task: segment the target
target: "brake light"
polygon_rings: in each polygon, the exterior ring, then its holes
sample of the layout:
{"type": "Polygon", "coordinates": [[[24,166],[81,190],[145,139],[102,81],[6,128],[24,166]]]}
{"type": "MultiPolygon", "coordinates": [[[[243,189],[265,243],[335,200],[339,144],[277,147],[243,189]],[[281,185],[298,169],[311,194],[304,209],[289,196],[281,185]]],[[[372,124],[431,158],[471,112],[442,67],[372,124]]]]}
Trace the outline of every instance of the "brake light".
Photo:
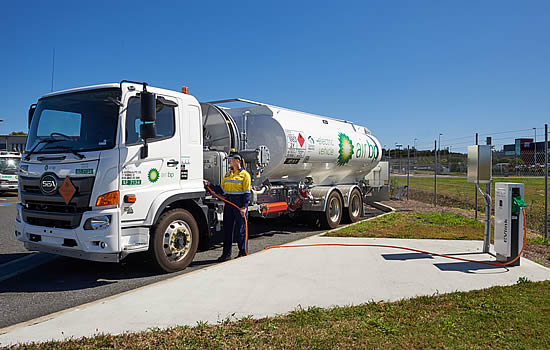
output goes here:
{"type": "Polygon", "coordinates": [[[118,205],[119,203],[119,191],[113,191],[104,194],[98,197],[96,202],[96,206],[101,206],[118,205]]]}

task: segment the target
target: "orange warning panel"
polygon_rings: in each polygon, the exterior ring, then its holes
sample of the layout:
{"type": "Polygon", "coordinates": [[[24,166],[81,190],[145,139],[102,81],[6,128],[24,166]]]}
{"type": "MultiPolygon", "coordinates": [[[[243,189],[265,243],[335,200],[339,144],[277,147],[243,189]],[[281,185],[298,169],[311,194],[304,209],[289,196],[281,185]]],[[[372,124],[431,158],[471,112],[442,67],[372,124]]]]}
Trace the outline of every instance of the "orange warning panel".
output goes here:
{"type": "Polygon", "coordinates": [[[70,180],[69,177],[66,177],[62,184],[59,188],[59,192],[65,201],[66,204],[70,204],[69,203],[73,196],[76,192],[76,189],[70,180]]]}

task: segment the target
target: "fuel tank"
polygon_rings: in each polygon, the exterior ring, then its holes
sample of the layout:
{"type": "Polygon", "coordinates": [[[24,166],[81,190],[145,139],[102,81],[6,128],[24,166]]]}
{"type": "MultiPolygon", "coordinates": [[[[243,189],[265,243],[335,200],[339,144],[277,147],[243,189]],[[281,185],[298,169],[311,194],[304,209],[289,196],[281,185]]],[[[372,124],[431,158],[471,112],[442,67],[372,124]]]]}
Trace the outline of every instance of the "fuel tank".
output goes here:
{"type": "MultiPolygon", "coordinates": [[[[350,122],[250,101],[245,101],[251,103],[244,107],[231,108],[217,107],[215,112],[225,114],[226,119],[227,137],[218,135],[212,144],[219,150],[229,151],[231,145],[237,145],[236,150],[255,149],[263,145],[269,147],[270,161],[262,174],[253,181],[256,186],[267,179],[272,183],[283,182],[301,182],[307,177],[312,177],[314,184],[325,185],[356,183],[376,167],[381,158],[381,147],[379,142],[366,127],[356,125],[350,122]]],[[[206,139],[209,127],[205,124],[205,145],[209,145],[206,139]]],[[[203,107],[203,113],[212,108],[203,107]]],[[[217,118],[211,118],[211,124],[217,118]]],[[[225,100],[231,102],[240,100],[225,100]]]]}

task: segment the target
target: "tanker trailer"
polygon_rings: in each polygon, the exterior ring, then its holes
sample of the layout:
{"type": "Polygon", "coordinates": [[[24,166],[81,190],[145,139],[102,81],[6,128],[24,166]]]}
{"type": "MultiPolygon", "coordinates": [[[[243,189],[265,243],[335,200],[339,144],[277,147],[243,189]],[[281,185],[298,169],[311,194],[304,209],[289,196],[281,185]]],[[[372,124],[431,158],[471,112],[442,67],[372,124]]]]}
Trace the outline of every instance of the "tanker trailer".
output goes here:
{"type": "Polygon", "coordinates": [[[205,178],[213,182],[217,181],[224,171],[216,170],[216,178],[207,172],[214,158],[222,165],[222,155],[235,151],[241,153],[247,162],[247,168],[252,178],[253,192],[250,215],[271,216],[300,211],[316,213],[324,227],[334,228],[341,222],[356,222],[363,215],[363,201],[369,189],[364,180],[365,176],[376,167],[381,158],[381,145],[367,128],[350,122],[241,99],[231,99],[201,104],[203,114],[205,157],[205,178]],[[229,101],[247,105],[233,108],[223,107],[229,101]]]}

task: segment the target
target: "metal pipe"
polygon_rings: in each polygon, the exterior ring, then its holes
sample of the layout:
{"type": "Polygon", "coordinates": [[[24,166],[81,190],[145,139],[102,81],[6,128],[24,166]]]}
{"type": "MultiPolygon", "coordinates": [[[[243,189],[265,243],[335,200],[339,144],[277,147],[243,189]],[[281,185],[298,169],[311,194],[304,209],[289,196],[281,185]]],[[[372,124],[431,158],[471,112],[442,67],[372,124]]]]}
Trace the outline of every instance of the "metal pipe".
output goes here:
{"type": "MultiPolygon", "coordinates": [[[[479,186],[480,185],[476,184],[476,189],[480,192],[486,203],[486,216],[484,239],[483,248],[483,252],[485,253],[489,253],[490,247],[490,241],[491,221],[491,213],[492,201],[490,195],[490,191],[489,193],[489,194],[483,192],[479,186]]],[[[486,186],[490,189],[490,184],[486,186]]]]}
{"type": "Polygon", "coordinates": [[[407,200],[409,200],[409,183],[410,165],[410,148],[408,144],[408,150],[407,167],[407,200]]]}
{"type": "Polygon", "coordinates": [[[245,111],[243,114],[242,128],[241,137],[241,143],[242,145],[241,150],[245,150],[247,147],[247,133],[248,115],[252,112],[248,111],[245,111]]]}
{"type": "MultiPolygon", "coordinates": [[[[478,220],[478,193],[476,188],[475,193],[475,219],[478,220]]],[[[475,136],[475,144],[478,145],[478,133],[476,133],[475,136]]]]}
{"type": "Polygon", "coordinates": [[[435,160],[434,183],[434,206],[437,206],[437,165],[437,140],[434,140],[434,156],[435,160]]]}

